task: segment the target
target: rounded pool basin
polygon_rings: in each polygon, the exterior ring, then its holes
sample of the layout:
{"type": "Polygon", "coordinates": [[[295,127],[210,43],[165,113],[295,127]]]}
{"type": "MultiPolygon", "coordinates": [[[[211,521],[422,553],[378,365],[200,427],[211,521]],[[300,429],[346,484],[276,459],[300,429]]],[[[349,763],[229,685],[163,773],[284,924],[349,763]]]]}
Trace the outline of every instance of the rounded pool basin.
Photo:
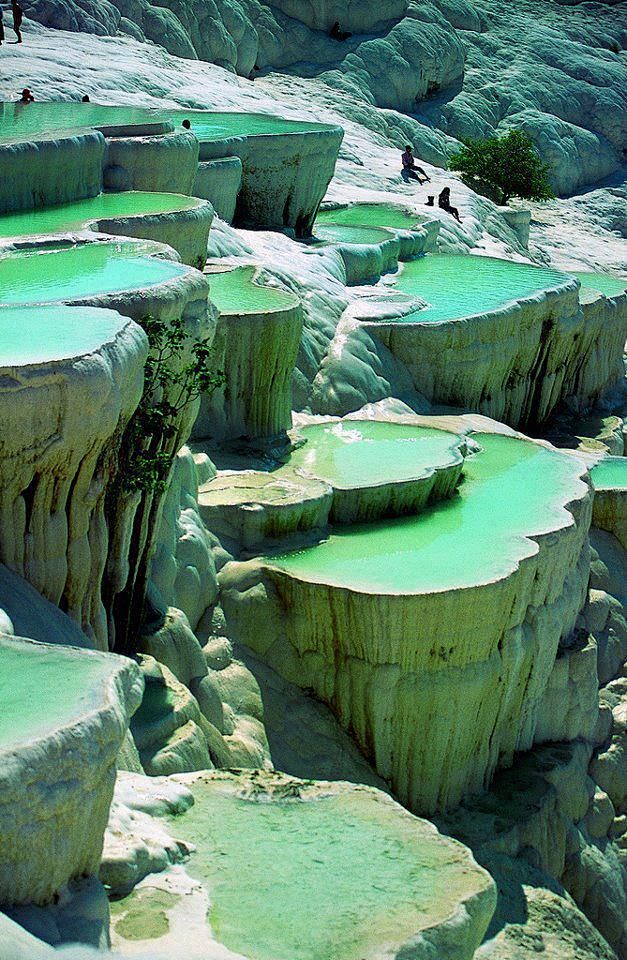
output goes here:
{"type": "Polygon", "coordinates": [[[207,273],[210,287],[210,299],[222,314],[235,314],[240,315],[273,312],[288,309],[298,304],[298,298],[286,291],[255,282],[256,266],[242,266],[231,270],[207,273]]]}
{"type": "Polygon", "coordinates": [[[447,254],[429,254],[405,264],[391,284],[390,288],[409,295],[421,297],[430,305],[426,308],[398,319],[399,323],[438,322],[478,315],[493,311],[509,303],[546,290],[558,289],[573,281],[570,277],[556,270],[527,264],[480,256],[447,254]]]}
{"type": "Polygon", "coordinates": [[[128,320],[112,310],[89,307],[68,307],[64,305],[0,307],[0,368],[53,362],[86,355],[98,349],[106,343],[113,341],[119,332],[128,324],[128,320]]]}
{"type": "Polygon", "coordinates": [[[627,457],[610,456],[601,460],[592,467],[590,472],[592,481],[595,489],[602,489],[627,490],[627,457]]]}
{"type": "Polygon", "coordinates": [[[291,453],[289,468],[302,470],[328,483],[335,488],[355,489],[360,486],[372,487],[378,484],[401,482],[429,474],[444,464],[461,462],[460,438],[454,434],[435,429],[381,421],[346,421],[338,423],[316,424],[302,428],[299,433],[308,442],[291,453]]]}
{"type": "Polygon", "coordinates": [[[380,203],[357,203],[346,207],[320,210],[317,215],[314,230],[327,224],[340,224],[350,226],[363,226],[410,230],[415,229],[419,225],[419,216],[409,211],[397,206],[380,203]]]}
{"type": "Polygon", "coordinates": [[[330,537],[316,546],[267,558],[266,563],[302,580],[376,594],[422,594],[474,586],[506,577],[524,557],[535,555],[538,546],[527,538],[555,528],[561,517],[566,525],[569,516],[564,506],[581,491],[582,466],[578,461],[529,441],[495,434],[473,434],[482,451],[465,459],[463,477],[455,497],[426,508],[420,515],[335,530],[330,537]]]}
{"type": "Polygon", "coordinates": [[[40,209],[8,214],[0,216],[0,240],[84,230],[90,223],[100,220],[152,215],[189,210],[199,205],[200,200],[175,194],[129,191],[120,193],[103,193],[95,197],[40,209]]]}
{"type": "Polygon", "coordinates": [[[93,242],[73,246],[55,245],[10,253],[0,258],[0,305],[15,305],[72,300],[151,287],[184,275],[188,269],[181,264],[142,254],[142,244],[106,242],[93,242]]]}
{"type": "Polygon", "coordinates": [[[582,288],[589,288],[600,292],[609,297],[614,297],[623,294],[627,289],[627,279],[622,279],[609,274],[590,272],[569,272],[569,275],[579,280],[581,284],[582,288]]]}

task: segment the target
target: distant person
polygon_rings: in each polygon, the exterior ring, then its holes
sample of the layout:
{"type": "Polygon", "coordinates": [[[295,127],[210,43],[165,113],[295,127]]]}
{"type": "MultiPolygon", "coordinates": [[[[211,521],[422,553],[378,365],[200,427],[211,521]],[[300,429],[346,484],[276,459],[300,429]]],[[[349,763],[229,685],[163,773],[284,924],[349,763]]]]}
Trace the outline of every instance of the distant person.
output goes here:
{"type": "Polygon", "coordinates": [[[450,189],[447,187],[442,190],[438,198],[438,207],[451,214],[458,222],[462,222],[457,208],[450,205],[450,189]]]}
{"type": "Polygon", "coordinates": [[[185,118],[182,122],[182,127],[187,130],[191,130],[191,123],[189,119],[185,118]]]}
{"type": "Polygon", "coordinates": [[[29,88],[24,88],[21,93],[22,94],[17,102],[21,104],[28,104],[34,102],[35,98],[29,88]]]}
{"type": "Polygon", "coordinates": [[[426,182],[431,182],[429,177],[424,169],[417,165],[414,158],[411,145],[407,145],[401,157],[402,161],[402,169],[401,174],[406,183],[411,179],[417,180],[421,185],[426,182]]]}
{"type": "Polygon", "coordinates": [[[339,21],[335,21],[331,28],[329,32],[329,36],[337,41],[342,42],[346,40],[352,36],[352,33],[341,30],[339,21]]]}
{"type": "Polygon", "coordinates": [[[89,103],[90,102],[90,98],[89,95],[86,94],[82,96],[81,101],[81,102],[85,103],[89,103]]]}
{"type": "Polygon", "coordinates": [[[22,42],[21,28],[23,19],[23,11],[17,0],[12,0],[13,29],[17,37],[17,42],[20,43],[22,42]]]}

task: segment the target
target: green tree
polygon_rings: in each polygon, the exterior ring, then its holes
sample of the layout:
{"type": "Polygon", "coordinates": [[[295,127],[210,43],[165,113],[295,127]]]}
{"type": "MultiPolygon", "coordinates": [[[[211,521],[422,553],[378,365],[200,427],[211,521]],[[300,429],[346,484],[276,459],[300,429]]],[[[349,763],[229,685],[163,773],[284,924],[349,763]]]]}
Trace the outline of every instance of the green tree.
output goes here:
{"type": "Polygon", "coordinates": [[[548,178],[550,166],[542,161],[529,136],[521,130],[513,130],[502,137],[494,136],[482,141],[474,140],[464,141],[462,148],[450,157],[449,168],[460,173],[469,185],[483,183],[496,191],[501,204],[506,204],[513,196],[533,200],[548,200],[554,197],[548,178]]]}

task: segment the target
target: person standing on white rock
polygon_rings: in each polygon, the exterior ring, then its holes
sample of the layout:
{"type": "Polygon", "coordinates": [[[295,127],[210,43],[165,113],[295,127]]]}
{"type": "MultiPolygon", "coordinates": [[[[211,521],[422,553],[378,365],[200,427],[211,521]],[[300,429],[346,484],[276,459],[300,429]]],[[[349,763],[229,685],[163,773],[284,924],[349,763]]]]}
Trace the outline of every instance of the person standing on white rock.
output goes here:
{"type": "Polygon", "coordinates": [[[421,185],[431,180],[424,169],[417,165],[414,158],[411,145],[406,145],[405,151],[402,155],[402,169],[401,174],[405,183],[412,179],[417,180],[421,185]]]}
{"type": "Polygon", "coordinates": [[[22,43],[21,27],[23,19],[23,10],[17,0],[12,0],[13,28],[17,38],[17,43],[22,43]]]}

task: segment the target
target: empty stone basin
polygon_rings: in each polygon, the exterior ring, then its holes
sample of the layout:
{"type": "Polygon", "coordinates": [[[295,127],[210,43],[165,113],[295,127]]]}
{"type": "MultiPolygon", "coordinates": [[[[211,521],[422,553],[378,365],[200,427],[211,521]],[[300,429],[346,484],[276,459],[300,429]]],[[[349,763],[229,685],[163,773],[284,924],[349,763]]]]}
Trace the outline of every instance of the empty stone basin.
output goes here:
{"type": "Polygon", "coordinates": [[[504,260],[472,255],[432,254],[406,264],[393,282],[393,289],[426,300],[429,306],[415,313],[409,313],[398,320],[402,323],[431,323],[479,315],[495,310],[510,302],[522,299],[544,290],[561,288],[570,282],[570,278],[557,270],[504,260]]]}
{"type": "Polygon", "coordinates": [[[0,217],[0,242],[44,235],[69,233],[88,229],[108,233],[154,240],[172,245],[186,263],[202,267],[206,259],[207,242],[214,209],[205,201],[181,195],[149,192],[129,191],[119,193],[103,193],[95,197],[40,209],[8,214],[0,217]]]}
{"type": "Polygon", "coordinates": [[[12,637],[0,638],[2,712],[0,720],[0,903],[46,903],[70,880],[97,872],[115,779],[115,763],[131,714],[141,700],[142,683],[135,663],[120,657],[12,637]]]}
{"type": "Polygon", "coordinates": [[[611,456],[599,461],[590,471],[591,477],[595,491],[593,506],[593,524],[613,534],[627,551],[627,458],[611,456]]]}
{"type": "Polygon", "coordinates": [[[624,294],[627,290],[627,280],[623,278],[619,278],[612,275],[592,272],[569,272],[569,276],[574,277],[580,281],[582,288],[586,288],[598,291],[610,298],[624,294]]]}
{"type": "Polygon", "coordinates": [[[461,474],[465,442],[458,436],[441,430],[390,422],[349,420],[344,422],[316,424],[302,428],[299,433],[308,442],[294,451],[290,459],[290,468],[324,481],[333,488],[334,494],[330,518],[335,522],[350,523],[420,511],[428,502],[452,495],[461,474]]]}
{"type": "Polygon", "coordinates": [[[537,553],[537,546],[529,537],[544,533],[567,521],[565,506],[581,488],[582,465],[559,453],[518,438],[491,434],[474,434],[482,452],[466,458],[457,497],[434,505],[419,515],[337,531],[318,546],[272,558],[272,565],[307,582],[324,583],[363,592],[385,594],[418,594],[469,587],[506,577],[524,557],[537,553]]]}
{"type": "MultiPolygon", "coordinates": [[[[215,941],[243,960],[372,960],[445,956],[451,960],[469,960],[481,939],[493,911],[495,896],[493,883],[464,846],[439,834],[432,824],[412,817],[390,798],[370,787],[294,780],[281,775],[259,772],[251,777],[219,772],[176,777],[192,791],[195,804],[175,820],[176,836],[194,847],[185,870],[206,889],[209,902],[204,931],[194,922],[185,943],[191,957],[222,955],[215,941]]],[[[176,896],[166,897],[161,889],[144,885],[114,908],[114,935],[128,934],[128,950],[139,940],[149,941],[155,954],[168,941],[162,939],[176,923],[176,896]]]]}
{"type": "Polygon", "coordinates": [[[50,305],[42,306],[0,307],[0,368],[50,363],[82,356],[96,351],[105,344],[113,341],[128,325],[128,319],[111,310],[88,307],[74,307],[70,309],[65,306],[50,305]]]}
{"type": "Polygon", "coordinates": [[[74,300],[152,287],[183,276],[187,273],[187,268],[180,264],[144,254],[141,245],[109,242],[94,242],[69,246],[60,244],[10,253],[0,257],[0,305],[11,305],[74,300]]]}

